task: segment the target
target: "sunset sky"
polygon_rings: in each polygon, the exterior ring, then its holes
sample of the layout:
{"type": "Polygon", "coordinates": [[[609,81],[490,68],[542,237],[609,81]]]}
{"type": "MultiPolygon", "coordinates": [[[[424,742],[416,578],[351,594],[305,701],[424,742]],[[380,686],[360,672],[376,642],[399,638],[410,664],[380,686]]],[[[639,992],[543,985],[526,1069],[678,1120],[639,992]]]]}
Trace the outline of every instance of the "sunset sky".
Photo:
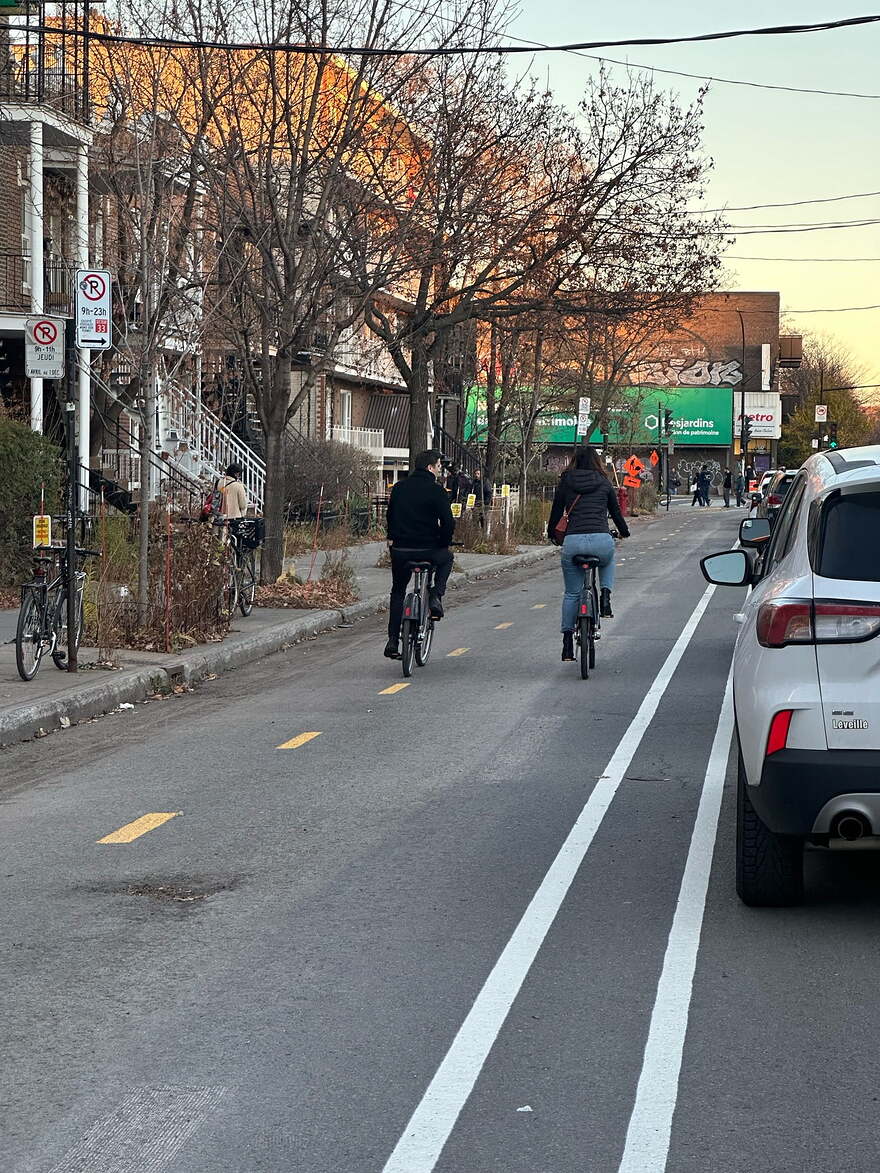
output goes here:
{"type": "MultiPolygon", "coordinates": [[[[874,99],[776,91],[714,82],[707,99],[705,149],[715,162],[705,207],[734,207],[880,192],[880,24],[858,29],[663,47],[596,50],[633,64],[776,85],[876,94],[874,99]]],[[[680,35],[862,15],[866,6],[834,0],[744,0],[735,6],[711,0],[698,5],[691,0],[602,0],[522,0],[510,31],[523,38],[550,43],[646,36],[680,35]]],[[[783,310],[826,309],[880,304],[880,223],[869,226],[817,231],[739,235],[727,258],[728,288],[781,291],[783,310]]],[[[861,312],[792,314],[786,323],[793,332],[818,331],[833,334],[855,354],[869,383],[880,382],[880,308],[861,312]]],[[[880,218],[880,195],[831,203],[730,212],[729,222],[741,226],[774,226],[880,218]]],[[[536,54],[531,72],[548,82],[561,100],[574,107],[598,62],[570,54],[536,54]]],[[[691,101],[701,82],[657,73],[657,83],[691,101]]],[[[622,79],[626,68],[613,65],[614,74],[622,79]]]]}

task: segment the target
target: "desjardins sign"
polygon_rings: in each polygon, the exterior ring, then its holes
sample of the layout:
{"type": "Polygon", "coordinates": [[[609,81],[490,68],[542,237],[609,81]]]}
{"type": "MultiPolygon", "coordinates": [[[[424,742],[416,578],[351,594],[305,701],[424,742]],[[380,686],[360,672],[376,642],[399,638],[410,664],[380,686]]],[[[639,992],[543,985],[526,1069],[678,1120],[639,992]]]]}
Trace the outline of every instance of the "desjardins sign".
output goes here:
{"type": "MultiPolygon", "coordinates": [[[[674,388],[629,388],[633,406],[619,408],[610,414],[608,431],[609,443],[634,447],[658,443],[658,409],[661,414],[668,408],[672,413],[672,434],[677,445],[704,446],[730,446],[732,438],[732,396],[738,393],[726,386],[685,387],[674,388]]],[[[577,412],[547,411],[538,418],[534,438],[536,444],[574,444],[577,424],[577,412]]],[[[465,442],[485,443],[487,428],[484,388],[472,388],[468,391],[465,427],[465,442]]],[[[518,443],[519,425],[511,421],[501,438],[502,443],[518,443]]],[[[589,437],[591,443],[602,444],[602,434],[595,429],[589,437]]]]}

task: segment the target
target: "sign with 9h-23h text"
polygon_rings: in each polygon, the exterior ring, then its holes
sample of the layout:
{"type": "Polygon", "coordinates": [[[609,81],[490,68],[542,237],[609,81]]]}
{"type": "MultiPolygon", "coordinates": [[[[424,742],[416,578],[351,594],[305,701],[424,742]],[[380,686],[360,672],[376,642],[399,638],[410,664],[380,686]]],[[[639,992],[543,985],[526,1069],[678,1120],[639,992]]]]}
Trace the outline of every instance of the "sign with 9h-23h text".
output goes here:
{"type": "Polygon", "coordinates": [[[111,276],[108,270],[89,269],[76,271],[76,305],[75,310],[76,346],[85,349],[108,349],[111,345],[111,276]]]}

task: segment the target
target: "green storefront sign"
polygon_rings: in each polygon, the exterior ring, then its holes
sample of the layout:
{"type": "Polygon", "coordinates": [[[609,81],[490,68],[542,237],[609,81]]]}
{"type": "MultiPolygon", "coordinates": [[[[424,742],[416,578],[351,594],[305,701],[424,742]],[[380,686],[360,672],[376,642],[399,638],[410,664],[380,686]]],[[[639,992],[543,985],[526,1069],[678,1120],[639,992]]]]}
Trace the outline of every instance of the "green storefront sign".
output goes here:
{"type": "MultiPolygon", "coordinates": [[[[657,444],[658,413],[670,409],[672,413],[672,431],[676,444],[695,446],[729,446],[732,438],[732,392],[729,387],[632,388],[633,408],[611,412],[608,431],[610,443],[637,446],[657,444]]],[[[535,442],[539,444],[573,444],[578,416],[574,412],[550,411],[539,417],[535,432],[535,442]]],[[[487,425],[484,388],[472,388],[468,393],[464,439],[469,442],[485,443],[487,425]]],[[[511,422],[504,431],[503,442],[516,443],[519,437],[519,427],[511,422]]],[[[595,430],[589,438],[592,443],[602,443],[602,435],[595,430]]]]}

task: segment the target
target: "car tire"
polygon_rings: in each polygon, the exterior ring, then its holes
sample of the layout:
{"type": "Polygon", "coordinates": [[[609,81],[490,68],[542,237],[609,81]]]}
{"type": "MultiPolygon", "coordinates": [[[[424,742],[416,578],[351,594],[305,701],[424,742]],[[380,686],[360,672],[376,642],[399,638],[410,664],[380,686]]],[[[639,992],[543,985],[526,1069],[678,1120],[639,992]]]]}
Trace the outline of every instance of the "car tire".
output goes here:
{"type": "Polygon", "coordinates": [[[796,905],[803,901],[803,865],[804,841],[801,837],[781,835],[772,831],[762,822],[750,800],[742,755],[738,749],[736,868],[736,891],[742,902],[751,907],[775,907],[796,905]]]}

